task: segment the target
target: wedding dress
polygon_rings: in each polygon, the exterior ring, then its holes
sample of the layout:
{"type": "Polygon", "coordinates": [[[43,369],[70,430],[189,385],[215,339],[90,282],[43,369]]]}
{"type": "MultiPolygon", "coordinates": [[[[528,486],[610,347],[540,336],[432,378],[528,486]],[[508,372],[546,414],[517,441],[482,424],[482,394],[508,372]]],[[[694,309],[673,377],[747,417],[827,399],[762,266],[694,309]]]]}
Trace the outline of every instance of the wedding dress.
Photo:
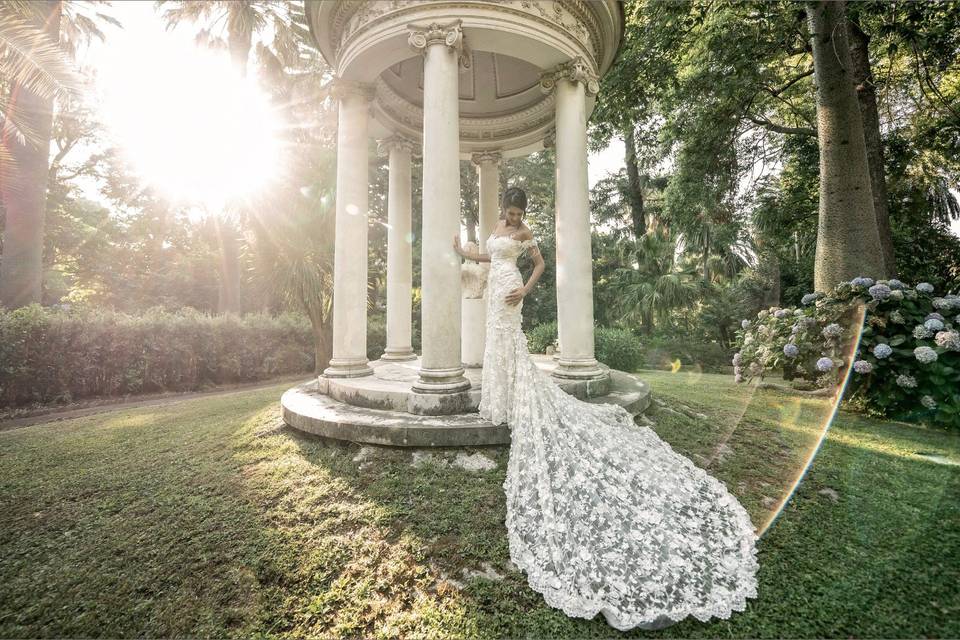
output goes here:
{"type": "Polygon", "coordinates": [[[527,574],[529,585],[544,596],[545,602],[571,616],[591,619],[600,611],[616,630],[662,628],[691,615],[702,622],[746,609],[746,599],[756,597],[756,534],[748,513],[722,483],[675,451],[650,428],[637,425],[627,411],[618,405],[585,403],[563,391],[532,361],[521,325],[522,301],[513,307],[503,300],[509,291],[524,285],[515,259],[537,241],[492,235],[486,245],[491,261],[487,285],[486,343],[482,371],[480,416],[496,424],[510,424],[511,441],[505,489],[510,559],[527,574]]]}

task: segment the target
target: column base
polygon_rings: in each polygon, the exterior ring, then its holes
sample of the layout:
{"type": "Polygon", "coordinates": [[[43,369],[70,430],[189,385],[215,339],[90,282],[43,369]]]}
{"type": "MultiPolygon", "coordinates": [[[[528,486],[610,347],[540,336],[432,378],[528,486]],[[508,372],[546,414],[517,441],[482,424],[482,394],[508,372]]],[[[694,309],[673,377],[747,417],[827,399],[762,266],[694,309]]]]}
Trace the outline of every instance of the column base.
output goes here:
{"type": "Polygon", "coordinates": [[[362,359],[331,359],[329,366],[323,371],[323,376],[327,377],[346,378],[367,376],[373,374],[373,370],[369,366],[366,357],[362,359]]]}
{"type": "Polygon", "coordinates": [[[456,393],[470,389],[471,383],[464,375],[464,370],[462,366],[457,368],[437,369],[420,368],[419,378],[412,386],[412,390],[417,393],[430,393],[439,394],[456,393]]]}
{"type": "Polygon", "coordinates": [[[387,361],[407,361],[414,360],[418,357],[411,347],[387,347],[382,355],[381,354],[380,360],[387,361]]]}
{"type": "Polygon", "coordinates": [[[603,378],[608,374],[600,367],[598,362],[595,358],[577,359],[570,359],[560,356],[557,361],[558,363],[551,375],[557,378],[563,379],[586,380],[595,380],[603,378]]]}

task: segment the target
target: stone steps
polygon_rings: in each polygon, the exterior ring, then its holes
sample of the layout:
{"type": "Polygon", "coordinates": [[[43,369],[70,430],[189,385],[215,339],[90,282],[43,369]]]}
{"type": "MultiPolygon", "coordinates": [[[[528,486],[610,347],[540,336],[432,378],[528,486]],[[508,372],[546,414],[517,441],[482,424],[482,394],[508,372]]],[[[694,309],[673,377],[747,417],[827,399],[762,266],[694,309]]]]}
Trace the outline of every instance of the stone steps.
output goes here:
{"type": "MultiPolygon", "coordinates": [[[[379,445],[420,447],[429,446],[460,446],[510,444],[510,433],[508,425],[496,425],[481,419],[477,412],[447,415],[418,415],[395,409],[379,409],[349,404],[320,392],[321,382],[314,379],[286,391],[281,398],[281,407],[284,421],[293,428],[325,437],[379,445]]],[[[650,403],[650,390],[648,385],[635,376],[610,369],[610,393],[605,396],[591,398],[586,401],[615,403],[625,407],[633,416],[642,413],[650,403]]]]}

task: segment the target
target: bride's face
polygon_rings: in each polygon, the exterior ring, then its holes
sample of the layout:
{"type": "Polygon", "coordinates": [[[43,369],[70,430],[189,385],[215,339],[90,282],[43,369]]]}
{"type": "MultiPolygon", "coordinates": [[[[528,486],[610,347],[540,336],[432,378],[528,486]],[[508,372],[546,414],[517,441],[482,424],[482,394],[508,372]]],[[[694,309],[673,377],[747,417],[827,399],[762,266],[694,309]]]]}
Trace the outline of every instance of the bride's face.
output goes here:
{"type": "Polygon", "coordinates": [[[523,218],[524,211],[516,206],[510,206],[505,210],[504,219],[508,226],[519,228],[523,218]]]}

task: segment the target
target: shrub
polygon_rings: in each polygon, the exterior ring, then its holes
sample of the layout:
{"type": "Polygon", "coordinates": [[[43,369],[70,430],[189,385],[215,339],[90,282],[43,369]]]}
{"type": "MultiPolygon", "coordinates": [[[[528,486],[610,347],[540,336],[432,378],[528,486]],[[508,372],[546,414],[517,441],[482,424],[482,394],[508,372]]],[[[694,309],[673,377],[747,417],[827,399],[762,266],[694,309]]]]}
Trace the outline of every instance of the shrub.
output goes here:
{"type": "MultiPolygon", "coordinates": [[[[597,327],[594,332],[595,357],[601,362],[615,369],[626,371],[633,371],[640,367],[643,361],[644,352],[641,341],[629,331],[617,328],[597,327]]],[[[555,320],[535,326],[527,333],[528,349],[533,353],[544,353],[547,346],[552,345],[557,339],[557,324],[555,320]]]]}
{"type": "Polygon", "coordinates": [[[528,346],[528,350],[533,353],[545,353],[547,346],[554,344],[557,339],[557,321],[552,321],[539,324],[532,328],[527,334],[528,346]]]}
{"type": "Polygon", "coordinates": [[[640,367],[644,358],[644,351],[640,340],[629,331],[617,328],[597,327],[594,332],[595,342],[595,354],[597,359],[612,368],[628,372],[634,371],[640,367]]]}
{"type": "Polygon", "coordinates": [[[805,380],[821,388],[835,385],[849,372],[850,377],[845,398],[852,406],[877,415],[958,427],[960,420],[960,299],[957,295],[936,296],[930,284],[923,283],[911,288],[897,280],[875,282],[867,278],[855,278],[852,282],[842,283],[827,295],[807,294],[800,308],[761,310],[754,322],[744,321],[738,340],[739,352],[734,356],[735,374],[738,381],[761,377],[769,370],[782,370],[785,378],[805,380]],[[846,356],[859,336],[858,349],[851,360],[846,356]]]}
{"type": "Polygon", "coordinates": [[[0,311],[0,406],[71,401],[80,398],[170,390],[192,390],[215,384],[261,380],[280,375],[312,371],[314,364],[313,336],[308,319],[288,314],[272,317],[263,314],[210,316],[188,308],[172,313],[155,309],[138,316],[104,310],[70,311],[30,306],[12,311],[0,311]]]}

